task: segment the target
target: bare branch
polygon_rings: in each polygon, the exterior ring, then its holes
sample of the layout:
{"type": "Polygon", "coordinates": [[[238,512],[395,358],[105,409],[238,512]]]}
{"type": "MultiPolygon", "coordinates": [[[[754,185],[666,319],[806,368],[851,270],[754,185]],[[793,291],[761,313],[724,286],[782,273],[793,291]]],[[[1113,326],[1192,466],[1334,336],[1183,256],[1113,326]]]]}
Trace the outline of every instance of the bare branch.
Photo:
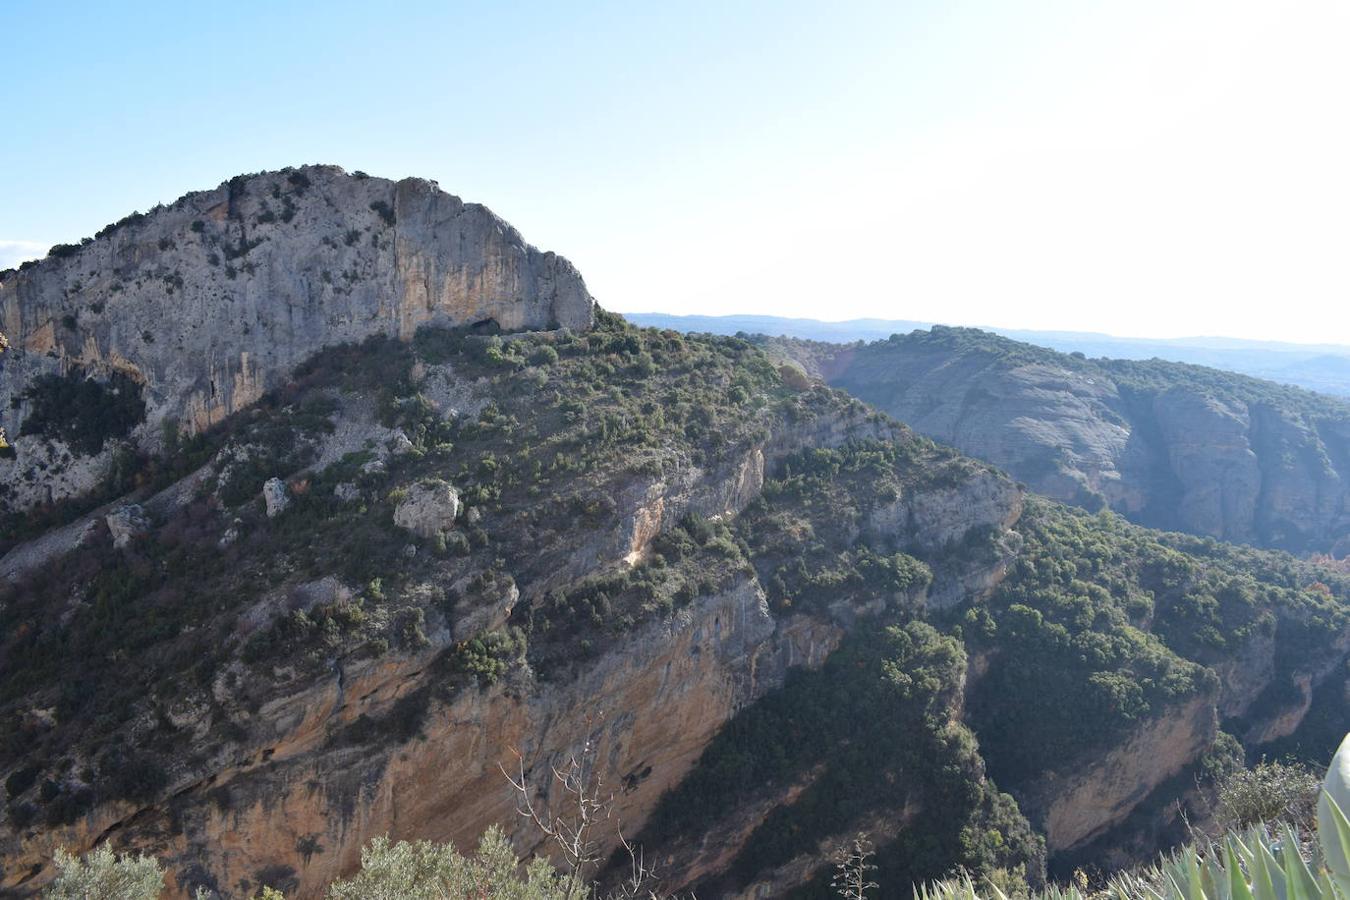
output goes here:
{"type": "MultiPolygon", "coordinates": [[[[604,860],[603,824],[613,819],[615,793],[606,789],[603,781],[595,771],[596,745],[588,739],[579,753],[570,755],[565,764],[549,766],[558,794],[557,798],[549,801],[547,809],[540,809],[528,779],[522,754],[514,748],[510,748],[517,760],[517,773],[514,777],[499,763],[499,768],[518,796],[517,813],[530,820],[565,864],[568,898],[584,892],[598,872],[604,860]]],[[[654,867],[646,861],[642,848],[628,841],[616,820],[615,830],[620,844],[629,855],[629,874],[609,897],[618,900],[641,898],[648,900],[665,900],[671,896],[660,891],[660,883],[654,867]]]]}

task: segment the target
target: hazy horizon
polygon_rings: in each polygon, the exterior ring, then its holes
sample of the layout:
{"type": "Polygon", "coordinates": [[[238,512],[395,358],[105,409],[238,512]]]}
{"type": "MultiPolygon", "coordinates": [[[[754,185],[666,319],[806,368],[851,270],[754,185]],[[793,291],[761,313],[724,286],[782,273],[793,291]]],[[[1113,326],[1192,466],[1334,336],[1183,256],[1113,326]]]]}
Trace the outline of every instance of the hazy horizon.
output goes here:
{"type": "Polygon", "coordinates": [[[0,29],[15,36],[0,66],[13,99],[0,165],[0,268],[93,233],[109,222],[245,172],[323,161],[388,177],[422,176],[509,219],[532,243],[571,258],[602,305],[615,311],[899,319],[1161,339],[1206,336],[1319,344],[1350,344],[1350,269],[1342,263],[1350,235],[1350,125],[1334,114],[1350,76],[1350,9],[1325,0],[1282,5],[1212,2],[1079,4],[1062,0],[1015,10],[1001,3],[847,3],[825,13],[806,3],[637,9],[613,3],[563,11],[545,3],[488,8],[413,2],[386,16],[352,2],[312,9],[243,2],[227,10],[145,2],[141,14],[91,7],[77,19],[45,4],[17,3],[0,10],[0,29]]]}
{"type": "Polygon", "coordinates": [[[777,316],[771,313],[677,313],[652,309],[622,310],[624,316],[673,316],[693,318],[714,318],[729,319],[751,317],[759,317],[821,323],[827,325],[844,325],[861,322],[904,323],[920,327],[938,325],[1018,332],[1071,335],[1141,342],[1230,341],[1259,345],[1263,344],[1300,347],[1312,351],[1322,348],[1350,352],[1350,343],[1339,343],[1323,341],[1284,341],[1265,338],[1244,338],[1220,333],[1179,335],[1174,337],[1153,337],[1141,335],[1053,328],[1035,329],[989,323],[960,323],[875,316],[832,318],[821,316],[777,316]]]}

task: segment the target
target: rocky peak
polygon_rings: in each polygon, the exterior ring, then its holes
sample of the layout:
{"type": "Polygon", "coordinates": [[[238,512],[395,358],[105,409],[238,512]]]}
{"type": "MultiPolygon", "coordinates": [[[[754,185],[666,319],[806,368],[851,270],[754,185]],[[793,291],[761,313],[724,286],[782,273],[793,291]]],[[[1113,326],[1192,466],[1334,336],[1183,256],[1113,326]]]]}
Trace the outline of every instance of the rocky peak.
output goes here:
{"type": "Polygon", "coordinates": [[[388,181],[328,165],[235,177],[212,190],[188,194],[170,205],[127,217],[77,245],[58,245],[43,260],[0,274],[0,327],[11,347],[0,360],[0,421],[18,458],[0,470],[0,482],[10,485],[15,509],[85,491],[102,477],[104,466],[74,467],[65,479],[44,473],[42,491],[26,489],[25,471],[78,457],[106,457],[105,435],[152,448],[168,430],[199,431],[250,404],[284,380],[296,365],[324,347],[384,334],[407,339],[423,324],[472,325],[506,330],[585,329],[592,324],[593,302],[577,269],[560,256],[531,247],[515,229],[481,205],[464,202],[423,179],[388,181]],[[81,434],[82,441],[41,419],[41,389],[78,394],[86,377],[109,383],[112,394],[138,393],[143,404],[106,434],[81,434]]]}

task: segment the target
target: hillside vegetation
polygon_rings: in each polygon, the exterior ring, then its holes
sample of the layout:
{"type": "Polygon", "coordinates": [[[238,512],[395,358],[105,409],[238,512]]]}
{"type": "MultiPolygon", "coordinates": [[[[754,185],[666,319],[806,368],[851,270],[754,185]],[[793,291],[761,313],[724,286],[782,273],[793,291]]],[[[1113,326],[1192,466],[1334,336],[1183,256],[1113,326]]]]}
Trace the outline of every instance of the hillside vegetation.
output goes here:
{"type": "MultiPolygon", "coordinates": [[[[1139,797],[1178,789],[1238,753],[1229,731],[1252,749],[1297,725],[1304,694],[1336,673],[1346,650],[1348,579],[1286,556],[1138,528],[1109,513],[1090,515],[1034,498],[1022,503],[990,470],[888,423],[827,388],[791,388],[762,353],[746,342],[639,330],[604,316],[592,332],[494,337],[427,328],[408,344],[381,339],[324,353],[298,371],[293,384],[207,434],[179,441],[164,472],[208,462],[180,507],[161,509],[126,546],[97,530],[78,551],[1,589],[8,829],[68,836],[101,810],[153,808],[174,794],[187,858],[212,866],[197,801],[237,808],[270,784],[267,766],[222,794],[208,786],[224,761],[278,736],[266,710],[332,673],[404,658],[426,660],[386,712],[334,720],[326,745],[345,757],[420,746],[461,698],[567,686],[708,598],[754,584],[780,632],[817,620],[839,648],[808,668],[784,668],[785,682],[734,715],[654,809],[642,840],[683,853],[677,871],[712,893],[762,882],[816,897],[829,888],[818,847],[873,820],[887,822],[878,861],[893,884],[938,877],[959,864],[977,872],[1019,868],[1040,880],[1047,855],[1070,853],[1152,811],[1139,797]],[[1131,773],[1102,820],[1060,827],[1085,798],[1050,786],[1092,775],[1115,748],[1157,730],[1183,740],[1164,771],[1155,759],[1115,759],[1131,773]],[[762,486],[709,504],[670,492],[688,473],[726,471],[735,482],[749,448],[797,442],[768,461],[762,486]],[[426,538],[393,523],[411,493],[434,484],[453,485],[462,509],[426,538]],[[633,552],[631,503],[651,505],[653,484],[664,485],[670,512],[633,552]],[[736,833],[731,863],[710,873],[699,868],[708,833],[736,833]],[[286,478],[287,507],[272,518],[259,498],[267,479],[286,478]],[[451,371],[459,414],[447,416],[443,388],[451,371]],[[333,447],[360,420],[371,437],[333,447]],[[958,508],[969,524],[939,532],[958,508]]],[[[654,709],[611,709],[611,717],[662,716],[654,709]]]]}

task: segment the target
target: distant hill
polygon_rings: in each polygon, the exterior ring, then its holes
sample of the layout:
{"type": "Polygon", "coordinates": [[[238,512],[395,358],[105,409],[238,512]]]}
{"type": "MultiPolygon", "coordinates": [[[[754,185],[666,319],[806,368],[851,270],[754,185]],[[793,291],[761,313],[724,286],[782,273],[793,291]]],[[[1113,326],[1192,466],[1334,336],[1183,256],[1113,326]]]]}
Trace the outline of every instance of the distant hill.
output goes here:
{"type": "Polygon", "coordinates": [[[781,338],[760,339],[771,352],[911,425],[917,430],[1003,468],[1040,493],[1090,509],[1108,506],[1142,524],[1261,546],[1344,555],[1350,548],[1350,402],[1301,389],[1211,368],[1159,360],[1086,359],[978,330],[938,326],[870,343],[840,345],[781,338]]]}
{"type": "MultiPolygon", "coordinates": [[[[1172,339],[1128,338],[1096,333],[988,328],[983,330],[1063,352],[1126,359],[1159,359],[1214,367],[1331,394],[1350,397],[1350,345],[1308,345],[1214,337],[1195,337],[1172,339]]],[[[657,313],[628,313],[624,316],[636,324],[682,331],[732,335],[741,332],[833,342],[872,341],[931,327],[934,323],[908,320],[858,319],[837,322],[758,315],[680,316],[657,313]]]]}

